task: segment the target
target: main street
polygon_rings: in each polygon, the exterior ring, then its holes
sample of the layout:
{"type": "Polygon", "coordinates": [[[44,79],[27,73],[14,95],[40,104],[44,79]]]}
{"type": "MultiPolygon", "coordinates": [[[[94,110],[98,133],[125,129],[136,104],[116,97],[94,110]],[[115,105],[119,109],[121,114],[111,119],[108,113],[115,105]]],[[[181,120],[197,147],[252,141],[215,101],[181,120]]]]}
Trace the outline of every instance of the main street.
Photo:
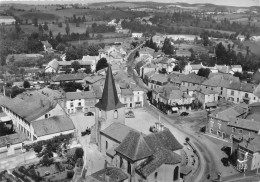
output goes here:
{"type": "MultiPolygon", "coordinates": [[[[211,177],[214,175],[219,171],[216,159],[220,161],[221,160],[216,158],[215,154],[208,148],[207,143],[203,143],[199,140],[201,140],[200,136],[198,136],[183,130],[181,126],[179,125],[174,124],[174,119],[171,117],[161,113],[158,109],[150,105],[146,99],[144,105],[144,106],[148,111],[149,112],[156,117],[158,117],[158,115],[161,115],[162,122],[166,122],[173,126],[174,127],[182,133],[191,139],[191,143],[195,146],[197,152],[200,157],[200,165],[201,163],[199,170],[193,178],[192,181],[195,182],[208,181],[207,177],[211,177]]],[[[128,66],[128,72],[133,78],[136,82],[141,88],[145,88],[144,84],[140,81],[140,77],[139,77],[134,69],[134,56],[136,52],[143,44],[142,44],[129,53],[127,62],[128,66]]]]}

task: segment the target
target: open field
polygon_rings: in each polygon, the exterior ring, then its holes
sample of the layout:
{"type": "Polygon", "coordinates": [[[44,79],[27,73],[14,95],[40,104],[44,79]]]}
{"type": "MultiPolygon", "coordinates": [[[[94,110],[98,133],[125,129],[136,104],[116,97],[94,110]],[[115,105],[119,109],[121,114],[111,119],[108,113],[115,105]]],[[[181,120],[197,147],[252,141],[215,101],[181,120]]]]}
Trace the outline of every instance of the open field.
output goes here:
{"type": "Polygon", "coordinates": [[[196,52],[206,53],[209,51],[204,47],[199,45],[189,44],[181,44],[176,46],[181,50],[187,50],[192,49],[196,52]]]}
{"type": "MultiPolygon", "coordinates": [[[[123,42],[127,37],[125,38],[105,38],[101,41],[100,41],[96,39],[85,40],[79,41],[73,41],[67,42],[73,45],[76,45],[80,43],[81,44],[85,42],[89,43],[90,44],[96,44],[103,43],[108,44],[118,42],[123,42]]],[[[114,35],[104,34],[104,37],[110,37],[114,35]]],[[[118,33],[117,36],[119,36],[118,33]]]]}
{"type": "Polygon", "coordinates": [[[244,47],[249,46],[250,49],[252,53],[253,53],[257,56],[260,57],[260,42],[255,42],[257,43],[250,41],[245,41],[243,44],[244,47]]]}

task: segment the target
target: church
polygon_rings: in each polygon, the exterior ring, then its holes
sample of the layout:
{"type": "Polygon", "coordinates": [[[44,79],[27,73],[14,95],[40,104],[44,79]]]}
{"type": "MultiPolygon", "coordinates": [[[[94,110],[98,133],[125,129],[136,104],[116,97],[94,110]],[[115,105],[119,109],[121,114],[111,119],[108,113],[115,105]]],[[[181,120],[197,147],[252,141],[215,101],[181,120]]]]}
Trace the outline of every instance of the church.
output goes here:
{"type": "Polygon", "coordinates": [[[147,135],[125,125],[125,111],[124,106],[120,101],[116,89],[115,83],[110,64],[107,69],[106,79],[101,100],[94,106],[96,107],[95,136],[99,151],[106,157],[106,164],[103,170],[97,172],[87,177],[87,180],[94,181],[100,181],[104,180],[111,181],[137,182],[141,181],[158,182],[163,182],[168,181],[177,182],[181,181],[180,176],[180,167],[182,159],[180,155],[180,151],[183,147],[170,131],[170,130],[162,125],[158,124],[155,131],[147,135]],[[113,173],[109,172],[110,170],[117,171],[113,173]]]}

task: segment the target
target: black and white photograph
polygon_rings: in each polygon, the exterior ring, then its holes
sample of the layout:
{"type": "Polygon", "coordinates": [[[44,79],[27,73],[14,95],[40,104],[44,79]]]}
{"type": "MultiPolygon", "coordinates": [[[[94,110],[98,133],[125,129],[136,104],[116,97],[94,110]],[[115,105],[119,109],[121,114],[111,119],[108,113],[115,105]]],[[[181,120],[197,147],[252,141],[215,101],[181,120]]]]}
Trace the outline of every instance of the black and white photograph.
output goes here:
{"type": "Polygon", "coordinates": [[[260,182],[260,0],[0,0],[0,182],[260,182]]]}

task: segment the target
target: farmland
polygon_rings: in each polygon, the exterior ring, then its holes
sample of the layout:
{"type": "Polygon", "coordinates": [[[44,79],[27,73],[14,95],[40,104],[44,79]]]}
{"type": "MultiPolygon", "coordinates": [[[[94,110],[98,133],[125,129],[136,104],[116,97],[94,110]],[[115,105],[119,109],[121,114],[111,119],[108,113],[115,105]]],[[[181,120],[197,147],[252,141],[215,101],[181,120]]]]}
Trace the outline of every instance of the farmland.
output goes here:
{"type": "Polygon", "coordinates": [[[243,44],[244,47],[249,46],[250,49],[252,53],[253,53],[257,56],[260,57],[260,50],[259,52],[260,48],[260,42],[245,41],[243,44]]]}

